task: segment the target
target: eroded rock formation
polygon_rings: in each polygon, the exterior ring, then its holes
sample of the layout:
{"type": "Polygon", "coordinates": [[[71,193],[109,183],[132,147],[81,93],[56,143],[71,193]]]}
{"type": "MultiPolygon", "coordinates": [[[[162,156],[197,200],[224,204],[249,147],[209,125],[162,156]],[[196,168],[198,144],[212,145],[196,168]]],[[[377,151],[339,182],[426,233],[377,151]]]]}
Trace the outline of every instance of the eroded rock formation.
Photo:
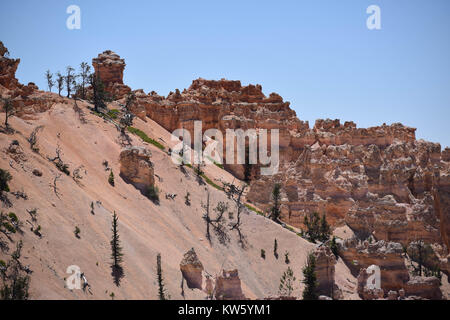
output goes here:
{"type": "Polygon", "coordinates": [[[111,94],[114,99],[118,99],[122,98],[129,93],[131,89],[123,83],[123,78],[124,70],[126,65],[124,59],[121,59],[119,55],[110,50],[106,50],[91,61],[95,71],[95,74],[99,76],[105,87],[105,91],[111,94]]]}
{"type": "Polygon", "coordinates": [[[131,146],[133,147],[127,147],[122,150],[120,154],[120,176],[123,178],[125,182],[133,184],[135,187],[145,193],[149,187],[154,185],[155,182],[153,165],[150,159],[151,157],[151,152],[143,147],[131,146]]]}
{"type": "Polygon", "coordinates": [[[223,270],[222,275],[217,276],[216,281],[215,292],[215,296],[217,300],[244,300],[245,297],[242,291],[241,285],[241,281],[238,274],[238,270],[233,270],[227,271],[223,270]]]}
{"type": "Polygon", "coordinates": [[[320,246],[313,253],[315,257],[316,261],[316,273],[318,284],[317,289],[319,294],[331,297],[333,297],[333,292],[335,285],[335,269],[336,259],[334,255],[328,246],[320,246]]]}
{"type": "Polygon", "coordinates": [[[440,289],[440,284],[439,280],[435,277],[421,277],[417,276],[411,278],[407,283],[405,287],[406,295],[409,296],[418,296],[422,298],[433,300],[439,300],[443,298],[442,293],[440,289]]]}
{"type": "Polygon", "coordinates": [[[366,241],[361,242],[353,239],[344,242],[339,250],[339,254],[355,276],[361,276],[362,271],[372,265],[379,266],[381,273],[381,287],[386,293],[390,290],[398,290],[404,288],[409,279],[409,274],[405,264],[404,257],[402,256],[403,250],[401,244],[392,242],[386,242],[383,240],[373,243],[366,241]]]}
{"type": "MultiPolygon", "coordinates": [[[[140,90],[134,111],[142,118],[149,117],[170,131],[181,128],[188,130],[193,138],[195,120],[202,121],[202,132],[212,128],[218,129],[225,135],[226,129],[280,129],[280,168],[278,174],[273,176],[259,176],[259,165],[252,166],[250,175],[251,181],[247,199],[266,211],[271,207],[271,189],[276,181],[282,184],[282,221],[297,227],[303,227],[304,216],[314,211],[327,215],[327,219],[333,226],[348,225],[362,236],[371,234],[378,240],[395,241],[406,245],[414,239],[422,239],[430,243],[441,243],[449,247],[450,222],[449,201],[450,197],[449,166],[450,153],[447,149],[442,152],[440,145],[415,139],[415,129],[398,123],[368,128],[358,128],[354,122],[342,123],[338,120],[317,120],[313,128],[309,128],[309,124],[298,119],[295,113],[283,99],[275,93],[265,96],[260,85],[242,86],[239,81],[198,79],[193,81],[191,86],[181,92],[177,90],[164,97],[152,92],[147,95],[140,90]]],[[[225,168],[241,180],[245,177],[245,169],[243,165],[225,163],[225,168]]]]}
{"type": "Polygon", "coordinates": [[[180,269],[185,280],[189,288],[194,289],[192,288],[202,289],[203,277],[202,273],[204,269],[202,263],[198,258],[194,248],[193,248],[186,252],[180,264],[180,269]]]}
{"type": "Polygon", "coordinates": [[[9,58],[9,52],[2,42],[0,40],[0,96],[3,98],[10,98],[14,107],[16,112],[15,115],[23,117],[26,116],[31,116],[37,113],[49,110],[55,103],[64,101],[64,99],[55,94],[41,92],[35,84],[31,82],[27,85],[24,85],[19,82],[15,75],[21,59],[15,59],[9,58]]]}

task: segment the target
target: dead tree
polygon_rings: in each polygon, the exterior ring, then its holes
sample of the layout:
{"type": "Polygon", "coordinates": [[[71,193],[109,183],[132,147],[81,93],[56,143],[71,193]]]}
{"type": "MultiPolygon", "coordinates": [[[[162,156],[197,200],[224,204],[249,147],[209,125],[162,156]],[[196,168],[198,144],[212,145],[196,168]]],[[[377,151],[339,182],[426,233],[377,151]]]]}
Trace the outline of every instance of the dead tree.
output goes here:
{"type": "Polygon", "coordinates": [[[82,62],[80,65],[80,72],[79,76],[81,79],[80,87],[81,91],[81,97],[82,99],[86,99],[86,86],[88,85],[89,81],[91,67],[86,62],[82,62]]]}
{"type": "Polygon", "coordinates": [[[69,65],[66,69],[66,76],[64,77],[67,93],[67,98],[70,98],[71,96],[72,91],[75,90],[76,84],[76,74],[74,74],[75,69],[70,66],[69,65]]]}
{"type": "Polygon", "coordinates": [[[239,241],[242,247],[245,248],[245,236],[242,234],[241,229],[242,222],[241,221],[241,213],[245,210],[245,206],[242,202],[242,196],[247,186],[245,184],[239,188],[234,185],[235,184],[224,183],[224,189],[228,197],[235,202],[237,213],[237,221],[231,225],[231,230],[237,230],[239,237],[239,241]]]}
{"type": "Polygon", "coordinates": [[[216,217],[212,222],[213,227],[215,233],[218,238],[220,243],[225,245],[230,240],[225,223],[225,214],[228,209],[228,205],[224,202],[219,202],[214,210],[216,213],[216,217]]]}
{"type": "Polygon", "coordinates": [[[37,136],[40,131],[43,130],[44,126],[42,125],[41,125],[34,128],[28,139],[27,139],[30,144],[30,146],[32,151],[37,153],[39,152],[39,148],[37,145],[37,141],[38,137],[37,136]]]}
{"type": "Polygon", "coordinates": [[[211,236],[210,231],[211,227],[212,227],[221,244],[225,244],[229,241],[229,237],[227,231],[225,223],[225,214],[228,209],[228,205],[223,202],[219,202],[216,208],[212,209],[216,212],[216,216],[213,220],[210,215],[210,195],[207,191],[207,200],[206,204],[201,206],[205,209],[205,212],[203,218],[206,224],[206,237],[211,244],[211,236]]]}
{"type": "Polygon", "coordinates": [[[49,161],[53,162],[58,169],[59,170],[67,175],[70,175],[70,171],[68,169],[69,165],[68,165],[62,161],[61,156],[62,152],[60,147],[58,143],[55,151],[57,155],[53,158],[48,158],[49,161]]]}
{"type": "Polygon", "coordinates": [[[37,215],[38,209],[36,208],[32,208],[34,209],[28,209],[26,210],[30,215],[33,222],[36,222],[37,220],[37,215]]]}
{"type": "Polygon", "coordinates": [[[211,239],[210,230],[211,220],[209,212],[210,204],[210,195],[208,191],[207,192],[207,200],[206,204],[202,204],[202,206],[205,210],[205,212],[203,216],[204,221],[205,219],[206,225],[206,237],[211,244],[211,239]]]}
{"type": "Polygon", "coordinates": [[[57,181],[60,179],[61,175],[62,174],[57,174],[59,175],[56,175],[53,181],[53,184],[50,184],[50,185],[52,188],[55,194],[58,198],[59,199],[60,199],[60,195],[59,190],[57,186],[57,181]]]}

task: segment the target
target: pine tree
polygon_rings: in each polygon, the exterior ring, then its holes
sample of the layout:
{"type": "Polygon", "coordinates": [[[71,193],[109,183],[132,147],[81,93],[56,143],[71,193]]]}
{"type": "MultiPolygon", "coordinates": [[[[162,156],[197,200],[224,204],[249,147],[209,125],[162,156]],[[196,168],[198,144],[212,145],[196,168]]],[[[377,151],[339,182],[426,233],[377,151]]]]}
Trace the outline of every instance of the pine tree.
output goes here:
{"type": "Polygon", "coordinates": [[[111,245],[112,252],[111,257],[113,262],[112,263],[112,268],[116,270],[120,270],[122,269],[121,264],[123,261],[123,257],[122,248],[120,245],[120,243],[118,231],[118,217],[114,210],[112,225],[112,238],[110,243],[111,245]]]}
{"type": "Polygon", "coordinates": [[[3,268],[1,276],[2,282],[0,286],[0,300],[27,300],[29,296],[28,289],[29,291],[30,278],[24,269],[20,261],[21,255],[21,251],[23,247],[22,239],[16,244],[16,249],[11,255],[11,260],[7,262],[0,260],[0,267],[3,266],[3,268]]]}
{"type": "Polygon", "coordinates": [[[411,260],[415,261],[417,263],[417,267],[414,267],[414,272],[421,276],[422,276],[422,272],[426,265],[430,265],[430,258],[433,254],[433,250],[431,246],[422,240],[418,240],[420,241],[415,241],[409,244],[408,249],[407,247],[407,252],[411,260]]]}
{"type": "Polygon", "coordinates": [[[161,255],[159,252],[157,255],[157,271],[158,291],[158,296],[159,300],[167,300],[168,298],[166,295],[166,291],[163,277],[162,272],[161,259],[161,255]]]}
{"type": "Polygon", "coordinates": [[[82,99],[86,99],[86,87],[89,81],[90,73],[90,67],[86,62],[82,62],[80,65],[80,73],[79,75],[81,79],[80,87],[81,91],[81,97],[82,99]]]}
{"type": "Polygon", "coordinates": [[[281,185],[277,183],[276,183],[273,188],[272,193],[273,205],[271,209],[271,213],[270,215],[272,219],[272,220],[277,221],[280,215],[280,209],[281,193],[280,195],[281,185]]]}
{"type": "Polygon", "coordinates": [[[3,105],[2,109],[5,113],[5,127],[9,129],[9,125],[8,121],[9,117],[10,117],[15,114],[15,108],[10,98],[3,98],[3,105]]]}
{"type": "Polygon", "coordinates": [[[280,280],[279,293],[282,296],[286,296],[290,297],[294,289],[294,284],[296,280],[296,279],[292,270],[289,266],[288,268],[283,274],[280,280]]]}
{"type": "Polygon", "coordinates": [[[331,230],[329,225],[326,220],[326,215],[324,214],[321,219],[320,224],[320,229],[319,234],[320,232],[319,239],[323,242],[328,241],[331,233],[331,230]]]}
{"type": "Polygon", "coordinates": [[[277,240],[275,237],[274,244],[274,255],[276,258],[277,260],[278,258],[278,251],[277,253],[278,245],[277,240]]]}
{"type": "Polygon", "coordinates": [[[70,66],[69,65],[66,69],[66,76],[64,77],[67,93],[67,98],[70,98],[72,90],[73,90],[76,84],[76,76],[74,73],[75,69],[70,66]]]}
{"type": "Polygon", "coordinates": [[[99,113],[99,109],[105,108],[106,106],[105,102],[106,98],[106,93],[105,91],[103,82],[101,81],[100,74],[98,73],[96,74],[91,74],[90,79],[90,83],[92,87],[93,91],[93,98],[94,110],[99,113]]]}
{"type": "Polygon", "coordinates": [[[53,79],[53,74],[49,71],[51,70],[47,70],[45,75],[46,77],[48,87],[50,92],[51,92],[52,88],[53,87],[55,83],[53,79]]]}
{"type": "Polygon", "coordinates": [[[12,177],[8,170],[0,169],[0,195],[3,191],[8,192],[10,191],[9,185],[8,187],[8,182],[12,180],[12,177]]]}
{"type": "Polygon", "coordinates": [[[309,240],[314,243],[321,238],[320,233],[321,235],[320,226],[320,220],[319,216],[317,212],[313,212],[310,216],[309,214],[309,220],[307,214],[304,219],[304,223],[306,227],[306,235],[309,240]]]}
{"type": "Polygon", "coordinates": [[[61,96],[61,92],[64,86],[64,79],[65,77],[59,72],[55,75],[57,76],[56,81],[59,96],[61,96]]]}
{"type": "Polygon", "coordinates": [[[338,257],[339,249],[336,241],[336,237],[334,235],[330,243],[330,249],[335,256],[337,259],[338,257]]]}
{"type": "Polygon", "coordinates": [[[318,300],[317,285],[317,278],[315,270],[316,264],[315,257],[311,252],[307,258],[307,262],[302,270],[304,278],[302,281],[303,284],[305,284],[305,288],[303,292],[303,300],[318,300]]]}

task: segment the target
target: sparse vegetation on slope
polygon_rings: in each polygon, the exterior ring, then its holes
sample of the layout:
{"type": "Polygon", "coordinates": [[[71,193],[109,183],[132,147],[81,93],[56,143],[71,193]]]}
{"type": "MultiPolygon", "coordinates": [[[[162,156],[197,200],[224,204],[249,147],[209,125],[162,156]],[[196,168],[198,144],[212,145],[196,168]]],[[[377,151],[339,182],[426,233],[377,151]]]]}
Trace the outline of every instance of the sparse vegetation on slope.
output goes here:
{"type": "Polygon", "coordinates": [[[129,126],[127,129],[129,132],[140,137],[143,141],[151,144],[164,151],[165,149],[165,147],[160,143],[148,137],[147,134],[139,129],[129,126]]]}

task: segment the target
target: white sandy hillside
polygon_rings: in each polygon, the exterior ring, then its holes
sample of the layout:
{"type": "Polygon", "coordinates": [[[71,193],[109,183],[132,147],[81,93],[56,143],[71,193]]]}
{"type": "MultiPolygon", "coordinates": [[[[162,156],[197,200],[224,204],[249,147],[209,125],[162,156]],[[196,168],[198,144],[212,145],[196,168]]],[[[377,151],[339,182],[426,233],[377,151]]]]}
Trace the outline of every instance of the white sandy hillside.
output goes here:
{"type": "MultiPolygon", "coordinates": [[[[156,252],[162,253],[163,273],[168,291],[173,299],[181,299],[181,274],[179,266],[185,252],[194,247],[206,270],[211,274],[217,274],[222,269],[238,269],[244,293],[249,298],[261,298],[278,293],[280,275],[287,269],[284,259],[284,252],[289,251],[292,267],[298,280],[295,294],[300,295],[301,269],[313,245],[270,221],[252,212],[243,214],[242,233],[247,237],[248,247],[245,251],[238,244],[236,231],[230,232],[231,240],[227,246],[220,245],[214,235],[212,245],[205,239],[205,226],[201,204],[206,202],[206,188],[210,191],[212,208],[220,201],[226,201],[233,211],[234,206],[224,193],[209,186],[199,186],[191,169],[186,177],[172,162],[167,154],[152,145],[145,144],[138,137],[131,135],[133,145],[145,146],[151,151],[155,172],[161,179],[155,181],[160,191],[160,205],[155,205],[131,185],[125,183],[119,175],[119,155],[121,148],[118,142],[118,132],[114,125],[89,112],[84,103],[78,103],[86,114],[87,124],[82,124],[72,107],[73,102],[54,105],[50,111],[36,115],[31,121],[13,117],[10,124],[18,131],[13,135],[0,134],[0,167],[9,170],[13,177],[10,186],[12,191],[23,190],[28,196],[28,200],[19,199],[9,196],[13,203],[12,208],[2,210],[15,212],[24,223],[24,236],[14,235],[14,240],[24,239],[23,264],[29,264],[32,270],[30,295],[32,299],[108,299],[111,292],[119,299],[157,299],[156,266],[156,252]],[[119,231],[124,254],[124,276],[119,287],[113,284],[110,266],[111,215],[115,210],[119,217],[119,231]],[[54,157],[57,144],[61,147],[63,161],[67,163],[71,172],[77,167],[83,165],[82,178],[79,185],[70,177],[62,174],[56,184],[59,197],[54,193],[53,184],[54,178],[61,173],[46,157],[54,157]],[[66,267],[77,264],[85,274],[92,288],[92,295],[79,290],[70,291],[65,287],[66,267]],[[37,224],[42,226],[42,239],[35,235],[26,220],[31,220],[26,209],[38,208],[37,224]],[[37,125],[45,126],[38,136],[39,154],[32,152],[26,139],[37,125]],[[12,140],[18,140],[23,152],[23,160],[14,161],[6,151],[12,140]],[[109,173],[101,163],[107,160],[115,175],[115,188],[108,184],[109,173]],[[273,242],[276,237],[278,242],[280,258],[276,260],[273,254],[273,242]],[[186,206],[183,199],[188,190],[191,195],[191,207],[186,206]],[[178,194],[174,201],[165,199],[165,193],[178,194]],[[77,225],[81,231],[79,240],[73,234],[77,225]],[[34,168],[43,172],[41,178],[32,174],[34,168]],[[95,216],[90,213],[90,203],[95,202],[95,216]],[[263,260],[260,256],[261,249],[265,249],[267,258],[263,260]]],[[[167,144],[171,135],[151,120],[144,122],[137,118],[134,125],[156,140],[162,138],[167,144]]],[[[213,165],[205,169],[207,175],[213,180],[232,181],[232,176],[213,165]]],[[[206,295],[198,290],[185,289],[187,299],[203,299],[206,295]]],[[[11,253],[15,244],[9,243],[11,253]]],[[[0,258],[8,259],[2,252],[0,258]]]]}

